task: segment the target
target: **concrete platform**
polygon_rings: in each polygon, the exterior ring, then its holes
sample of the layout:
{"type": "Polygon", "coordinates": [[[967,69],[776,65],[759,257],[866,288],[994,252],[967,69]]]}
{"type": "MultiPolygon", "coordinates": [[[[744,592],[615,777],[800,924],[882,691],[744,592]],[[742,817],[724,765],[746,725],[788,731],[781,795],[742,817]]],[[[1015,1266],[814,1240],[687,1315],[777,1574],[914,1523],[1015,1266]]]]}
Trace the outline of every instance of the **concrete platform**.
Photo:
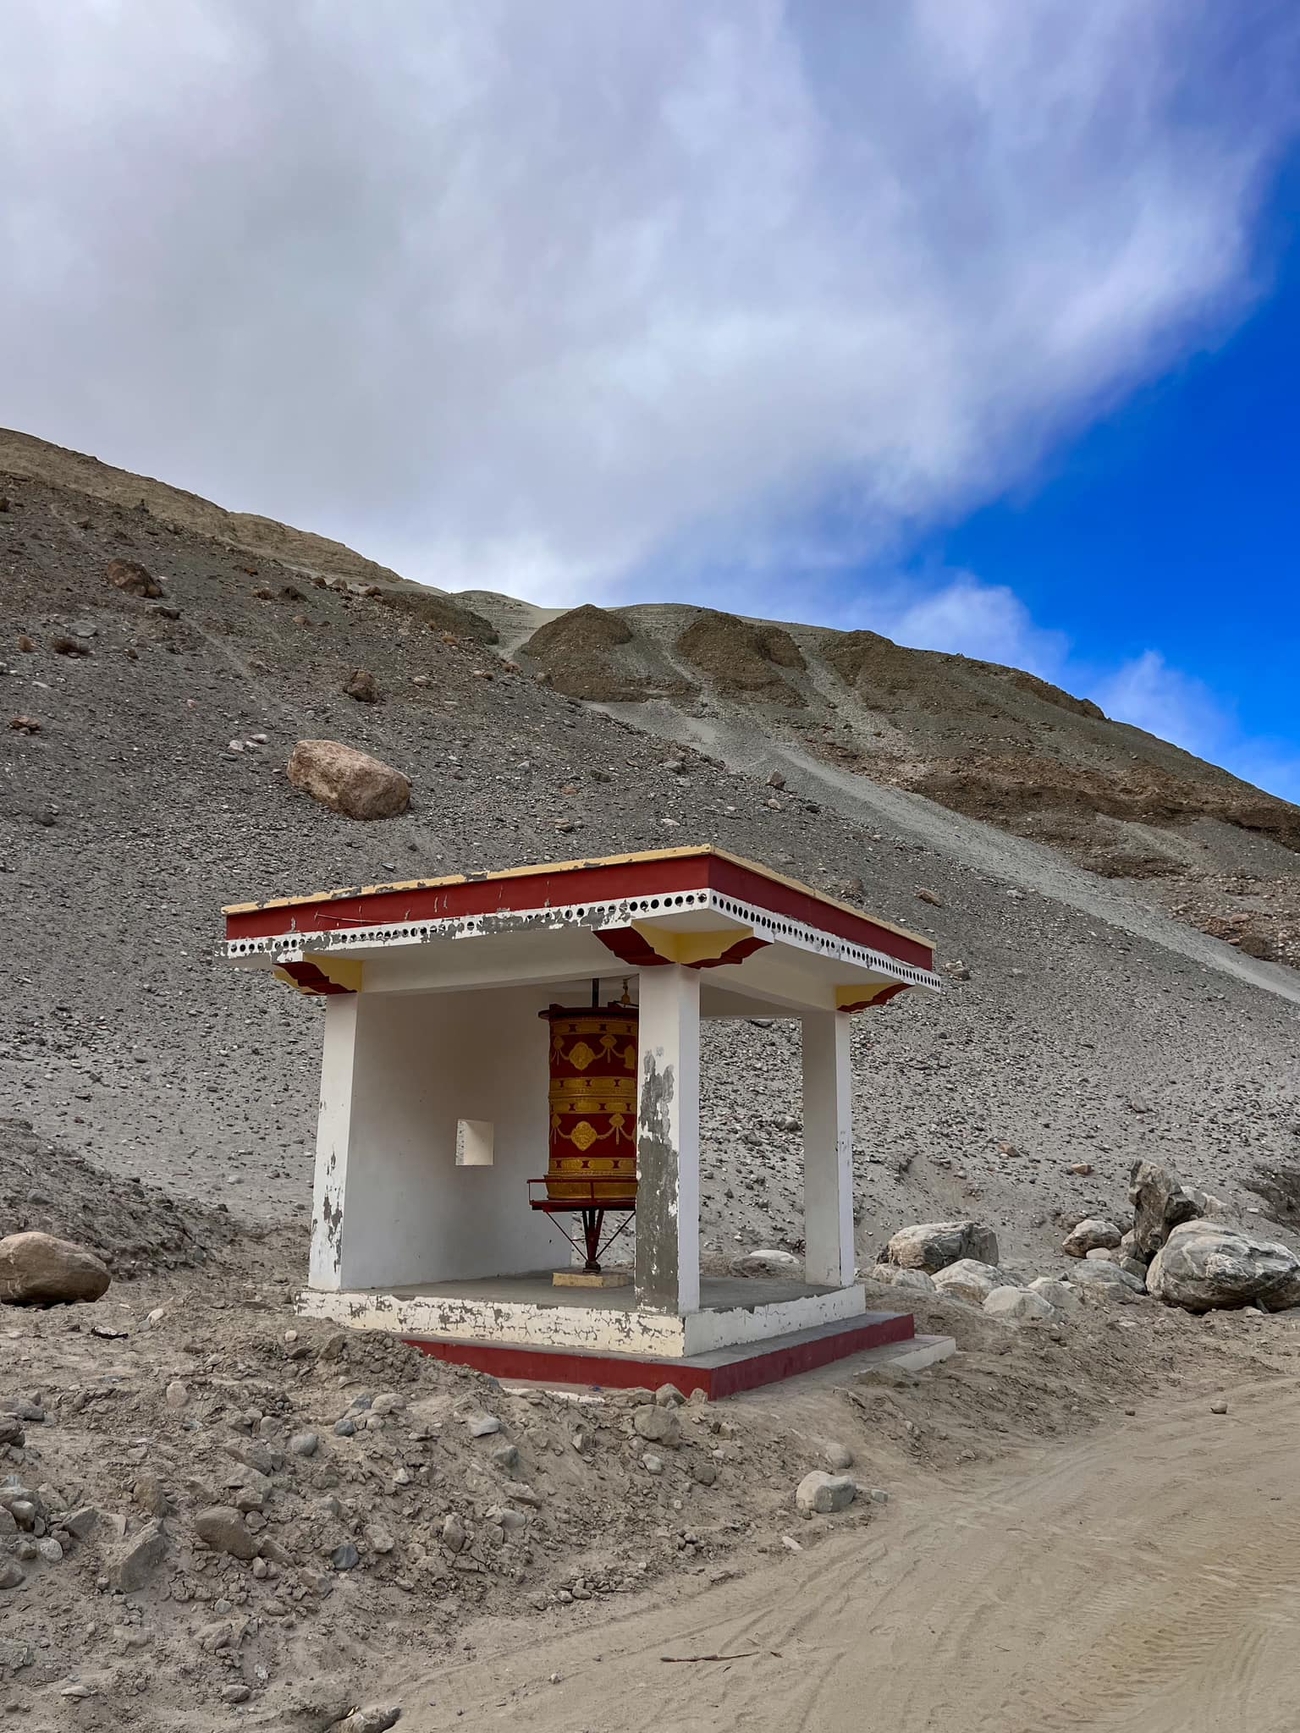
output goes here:
{"type": "MultiPolygon", "coordinates": [[[[685,1356],[601,1353],[593,1350],[532,1348],[509,1343],[412,1336],[403,1339],[431,1357],[477,1369],[503,1380],[591,1389],[656,1388],[668,1382],[687,1396],[697,1391],[715,1400],[804,1373],[866,1350],[916,1342],[914,1319],[910,1314],[866,1313],[752,1342],[685,1356]]],[[[916,1345],[916,1358],[923,1363],[931,1338],[916,1345]]],[[[931,1358],[944,1358],[942,1351],[934,1351],[931,1358]]]]}
{"type": "Polygon", "coordinates": [[[355,1327],[384,1329],[410,1339],[475,1343],[540,1351],[645,1355],[654,1358],[684,1358],[866,1317],[865,1293],[861,1286],[825,1287],[794,1281],[721,1277],[702,1280],[700,1310],[680,1315],[640,1309],[634,1287],[557,1290],[550,1270],[533,1273],[395,1287],[388,1291],[308,1289],[299,1296],[298,1309],[305,1315],[355,1327]]]}

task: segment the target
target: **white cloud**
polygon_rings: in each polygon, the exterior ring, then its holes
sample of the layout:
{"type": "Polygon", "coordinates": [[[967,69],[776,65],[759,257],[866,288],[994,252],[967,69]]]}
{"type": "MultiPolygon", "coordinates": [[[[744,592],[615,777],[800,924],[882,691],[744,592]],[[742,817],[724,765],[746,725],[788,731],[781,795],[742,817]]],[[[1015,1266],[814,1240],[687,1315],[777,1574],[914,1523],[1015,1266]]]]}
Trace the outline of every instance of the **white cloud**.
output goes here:
{"type": "Polygon", "coordinates": [[[941,650],[1027,669],[1051,680],[1059,677],[1069,651],[1067,635],[1037,626],[1024,603],[1007,586],[986,584],[964,572],[951,579],[944,586],[907,603],[889,619],[888,635],[907,645],[941,650]]]}
{"type": "MultiPolygon", "coordinates": [[[[1242,19],[1207,0],[914,0],[884,7],[772,0],[552,0],[536,7],[513,0],[173,0],[13,0],[5,15],[0,313],[5,419],[64,442],[352,541],[411,574],[448,586],[491,585],[558,599],[695,581],[707,557],[717,599],[746,594],[751,565],[773,573],[793,546],[821,569],[964,510],[1024,472],[1045,444],[1239,312],[1252,295],[1249,235],[1262,185],[1296,118],[1286,70],[1298,20],[1284,8],[1242,19]],[[835,527],[818,546],[810,515],[835,527]]],[[[979,635],[956,596],[936,629],[979,635]]]]}
{"type": "Polygon", "coordinates": [[[1133,725],[1226,768],[1247,781],[1292,801],[1300,801],[1300,758],[1284,746],[1245,735],[1235,714],[1204,682],[1168,665],[1162,653],[1149,649],[1092,685],[1088,693],[1113,719],[1133,725]]]}

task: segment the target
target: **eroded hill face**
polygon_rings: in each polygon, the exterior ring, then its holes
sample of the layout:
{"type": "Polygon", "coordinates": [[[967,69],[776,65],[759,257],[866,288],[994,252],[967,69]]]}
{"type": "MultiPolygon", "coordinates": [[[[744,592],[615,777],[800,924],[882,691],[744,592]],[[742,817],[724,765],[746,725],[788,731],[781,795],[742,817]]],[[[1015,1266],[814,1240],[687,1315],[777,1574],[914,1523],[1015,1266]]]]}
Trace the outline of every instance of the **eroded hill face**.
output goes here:
{"type": "Polygon", "coordinates": [[[1137,882],[1165,907],[1255,956],[1300,963],[1300,810],[1149,734],[1108,719],[1098,707],[1026,672],[954,655],[910,649],[874,633],[751,621],[710,610],[676,606],[637,606],[610,611],[587,607],[553,618],[521,643],[518,655],[566,694],[612,704],[661,732],[701,743],[726,741],[756,768],[765,751],[776,769],[807,759],[868,783],[915,792],[970,817],[1060,850],[1074,862],[1107,878],[1137,882]],[[648,684],[636,671],[654,664],[658,679],[648,684]],[[582,657],[568,653],[580,631],[582,657]]]}
{"type": "MultiPolygon", "coordinates": [[[[854,1026],[861,1262],[902,1222],[986,1213],[1013,1246],[1059,1244],[1061,1215],[1113,1210],[1132,1160],[1155,1153],[1203,1188],[1254,1205],[1242,1182],[1258,1167],[1294,1164],[1297,978],[1161,917],[1134,897],[1173,883],[1230,921],[1298,858],[1278,842],[1223,819],[1175,817],[1141,826],[1088,809],[1083,833],[1187,856],[1181,879],[1105,881],[1011,835],[903,790],[941,761],[972,762],[972,742],[1004,766],[1012,748],[1118,783],[1119,741],[1143,742],[1000,670],[870,644],[847,673],[829,659],[840,635],[662,606],[561,616],[543,639],[538,614],[507,598],[419,591],[327,577],[232,545],[153,511],[11,472],[0,484],[0,901],[5,908],[9,990],[0,999],[0,1096],[35,1129],[108,1169],[272,1220],[307,1210],[318,1088],[320,1005],[216,963],[221,904],[308,890],[706,841],[753,858],[933,937],[948,989],[939,999],[905,997],[854,1026]],[[339,818],[290,786],[284,771],[295,740],[328,737],[371,752],[411,778],[411,813],[373,825],[339,818]],[[637,694],[596,702],[567,696],[538,674],[549,642],[637,694]],[[855,685],[885,654],[914,683],[866,705],[855,685]],[[113,560],[143,565],[162,593],[133,594],[110,579],[113,560]],[[1252,900],[1220,894],[1206,865],[1217,848],[1252,900]],[[953,683],[940,711],[929,710],[940,677],[953,683]]],[[[702,1178],[706,1251],[801,1243],[798,1032],[780,1023],[711,1025],[705,1033],[702,1178]]],[[[1155,742],[1141,762],[1230,797],[1241,785],[1155,742]]]]}

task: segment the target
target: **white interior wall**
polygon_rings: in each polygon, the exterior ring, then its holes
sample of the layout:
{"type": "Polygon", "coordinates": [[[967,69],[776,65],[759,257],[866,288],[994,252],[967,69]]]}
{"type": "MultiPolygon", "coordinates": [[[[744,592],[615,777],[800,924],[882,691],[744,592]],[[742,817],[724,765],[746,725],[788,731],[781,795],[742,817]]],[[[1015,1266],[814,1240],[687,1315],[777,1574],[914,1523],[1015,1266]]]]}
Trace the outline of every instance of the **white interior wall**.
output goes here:
{"type": "Polygon", "coordinates": [[[553,1002],[583,1002],[562,989],[528,987],[439,993],[359,994],[340,1282],[343,1289],[386,1288],[563,1266],[569,1249],[544,1213],[529,1209],[527,1181],[546,1174],[548,1122],[548,1028],[537,1013],[553,1002]],[[493,1124],[493,1164],[489,1167],[456,1166],[456,1123],[466,1118],[493,1124]]]}

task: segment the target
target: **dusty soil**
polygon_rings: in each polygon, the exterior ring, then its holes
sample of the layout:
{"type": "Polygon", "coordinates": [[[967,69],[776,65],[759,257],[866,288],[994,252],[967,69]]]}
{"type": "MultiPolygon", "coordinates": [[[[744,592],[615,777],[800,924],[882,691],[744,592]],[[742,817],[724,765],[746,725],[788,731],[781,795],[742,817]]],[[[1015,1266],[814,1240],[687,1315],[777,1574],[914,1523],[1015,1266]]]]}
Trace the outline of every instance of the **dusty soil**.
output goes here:
{"type": "Polygon", "coordinates": [[[1299,1416],[1293,1327],[1279,1352],[1221,1359],[1230,1413],[1212,1416],[1207,1395],[1221,1388],[1208,1368],[1186,1381],[1197,1388],[1147,1398],[1132,1416],[1111,1413],[1085,1441],[1013,1448],[998,1464],[947,1477],[907,1476],[867,1532],[817,1533],[804,1553],[729,1584],[519,1650],[502,1643],[460,1667],[393,1683],[413,1733],[504,1721],[536,1733],[637,1733],[669,1725],[683,1733],[845,1732],[871,1724],[911,1733],[1143,1728],[1146,1733],[1216,1733],[1227,1727],[1289,1733],[1300,1543],[1292,1480],[1292,1435],[1299,1416]]]}
{"type": "MultiPolygon", "coordinates": [[[[223,1247],[200,1271],[155,1270],[116,1284],[98,1305],[4,1313],[0,1408],[26,1416],[23,1446],[0,1448],[9,1482],[34,1491],[42,1525],[24,1536],[23,1583],[0,1592],[0,1707],[33,1729],[325,1728],[359,1702],[401,1706],[404,1726],[481,1725],[501,1710],[537,1729],[857,1727],[866,1688],[899,1728],[1047,1725],[1045,1706],[1068,1701],[1080,1727],[1166,1694],[1243,1643],[1252,1656],[1278,1633],[1300,1558],[1285,1512],[1300,1328],[1290,1316],[1195,1319],[1142,1298],[1120,1305],[1099,1295],[1055,1324],[1007,1326],[953,1300],[922,1298],[918,1326],[956,1336],[958,1356],[918,1375],[853,1361],[726,1403],[687,1402],[676,1446],[646,1446],[631,1424],[649,1392],[570,1397],[504,1390],[483,1376],[437,1365],[380,1333],[342,1332],[297,1318],[290,1305],[304,1256],[299,1234],[280,1232],[223,1247]],[[860,1499],[837,1517],[797,1517],[793,1489],[835,1442],[852,1450],[860,1499]],[[239,1503],[261,1556],[233,1558],[201,1542],[199,1512],[239,1503]],[[160,1552],[138,1579],[119,1579],[123,1561],[158,1528],[160,1552]],[[670,1665],[659,1657],[721,1653],[744,1660],[670,1665]],[[1228,1392],[1229,1415],[1210,1415],[1209,1400],[1228,1392]]],[[[1268,1657],[1245,1683],[1267,1698],[1268,1657]]]]}

